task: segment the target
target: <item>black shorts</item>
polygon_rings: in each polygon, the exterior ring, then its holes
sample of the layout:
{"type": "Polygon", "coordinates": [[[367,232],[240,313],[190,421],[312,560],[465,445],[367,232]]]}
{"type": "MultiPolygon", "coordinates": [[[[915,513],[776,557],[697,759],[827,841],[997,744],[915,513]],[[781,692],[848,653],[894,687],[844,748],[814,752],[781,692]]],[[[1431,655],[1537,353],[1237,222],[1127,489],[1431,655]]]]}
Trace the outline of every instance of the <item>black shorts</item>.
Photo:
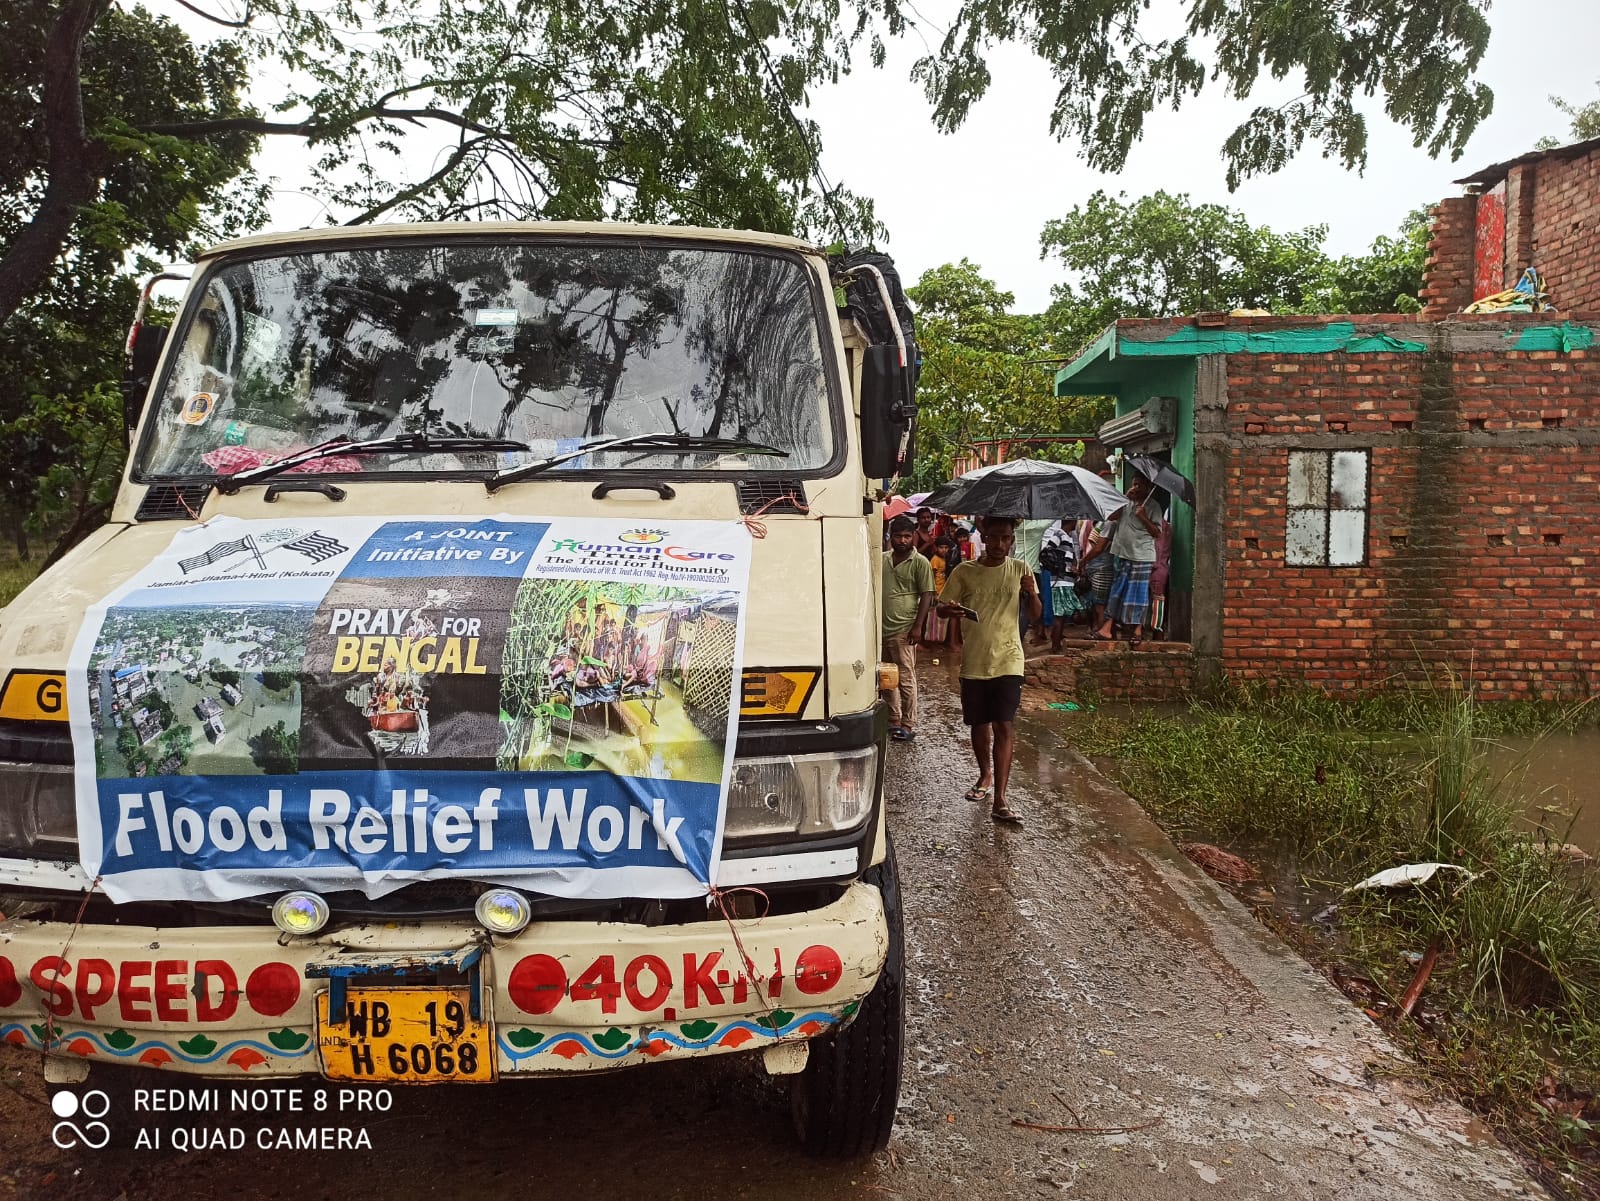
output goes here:
{"type": "Polygon", "coordinates": [[[960,691],[963,721],[969,726],[1012,721],[1019,707],[1024,679],[1018,674],[985,679],[960,678],[960,691]]]}

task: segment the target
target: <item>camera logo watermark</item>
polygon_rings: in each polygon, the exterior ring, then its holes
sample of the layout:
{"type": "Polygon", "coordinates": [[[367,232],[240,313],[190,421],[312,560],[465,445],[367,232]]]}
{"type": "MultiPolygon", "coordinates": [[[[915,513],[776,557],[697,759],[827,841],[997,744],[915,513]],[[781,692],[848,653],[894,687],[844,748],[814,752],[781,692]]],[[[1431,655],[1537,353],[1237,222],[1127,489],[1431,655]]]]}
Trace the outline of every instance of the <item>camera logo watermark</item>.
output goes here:
{"type": "Polygon", "coordinates": [[[58,1120],[52,1128],[52,1140],[58,1148],[69,1149],[81,1146],[91,1149],[102,1149],[108,1145],[111,1137],[109,1126],[100,1120],[110,1112],[111,1104],[108,1094],[100,1090],[88,1090],[81,1095],[67,1090],[59,1090],[51,1098],[51,1108],[58,1120]]]}

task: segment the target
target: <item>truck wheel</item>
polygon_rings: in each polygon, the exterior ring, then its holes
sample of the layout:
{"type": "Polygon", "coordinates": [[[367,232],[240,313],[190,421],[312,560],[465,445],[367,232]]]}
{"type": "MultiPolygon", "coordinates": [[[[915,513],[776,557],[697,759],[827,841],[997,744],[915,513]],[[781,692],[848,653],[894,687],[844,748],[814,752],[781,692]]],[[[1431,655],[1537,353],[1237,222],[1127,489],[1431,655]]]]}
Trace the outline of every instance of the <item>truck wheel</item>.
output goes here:
{"type": "Polygon", "coordinates": [[[863,1158],[883,1149],[889,1142],[898,1103],[904,1040],[904,951],[901,901],[893,842],[888,843],[885,861],[865,872],[864,881],[881,889],[890,943],[881,974],[848,1026],[811,1042],[807,1067],[793,1079],[792,1105],[795,1127],[806,1150],[815,1156],[840,1159],[863,1158]]]}

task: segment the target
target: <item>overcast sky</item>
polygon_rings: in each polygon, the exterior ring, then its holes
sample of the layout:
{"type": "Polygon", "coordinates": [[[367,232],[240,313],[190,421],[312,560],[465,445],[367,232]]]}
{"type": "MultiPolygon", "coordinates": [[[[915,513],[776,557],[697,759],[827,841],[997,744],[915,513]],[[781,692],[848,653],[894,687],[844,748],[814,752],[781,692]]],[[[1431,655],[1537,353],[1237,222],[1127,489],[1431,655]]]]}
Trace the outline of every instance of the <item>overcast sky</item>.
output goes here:
{"type": "MultiPolygon", "coordinates": [[[[823,131],[823,168],[832,181],[873,198],[891,237],[887,248],[909,283],[929,268],[968,257],[1001,287],[1014,293],[1019,311],[1040,311],[1049,303],[1051,286],[1062,278],[1059,267],[1039,259],[1038,237],[1046,220],[1063,215],[1098,188],[1135,197],[1160,189],[1239,208],[1254,222],[1282,230],[1326,223],[1332,253],[1364,252],[1376,235],[1394,232],[1407,211],[1462,191],[1451,180],[1533,149],[1534,140],[1546,134],[1566,140],[1571,122],[1547,100],[1551,93],[1581,104],[1600,97],[1600,0],[1502,0],[1490,10],[1491,41],[1478,77],[1495,91],[1494,112],[1476,131],[1460,161],[1432,160],[1382,114],[1381,102],[1368,102],[1369,160],[1364,176],[1346,171],[1311,149],[1278,174],[1248,181],[1229,195],[1220,146],[1252,104],[1227,102],[1214,84],[1177,114],[1156,111],[1120,176],[1091,172],[1072,141],[1057,144],[1047,132],[1055,88],[1046,68],[1026,50],[1009,46],[989,58],[993,85],[959,132],[948,137],[935,131],[919,86],[906,80],[910,65],[924,48],[915,32],[894,47],[884,70],[863,69],[815,98],[812,111],[823,131]]],[[[1270,94],[1278,102],[1300,90],[1285,86],[1270,94]]],[[[921,11],[938,21],[938,3],[921,3],[921,11]]],[[[940,34],[930,29],[923,36],[936,49],[940,34]]],[[[1153,0],[1156,10],[1175,7],[1170,0],[1153,0]]]]}
{"type": "MultiPolygon", "coordinates": [[[[1227,102],[1214,84],[1179,112],[1154,112],[1123,173],[1110,177],[1087,169],[1074,142],[1057,143],[1047,128],[1055,89],[1045,68],[1026,48],[1000,47],[988,59],[994,84],[956,135],[937,134],[920,87],[907,79],[912,61],[938,42],[943,29],[933,23],[895,43],[883,70],[862,65],[842,82],[815,94],[811,111],[823,131],[823,168],[831,181],[872,197],[889,234],[888,248],[908,283],[930,268],[967,257],[1015,298],[1018,311],[1042,311],[1062,272],[1039,258],[1038,238],[1044,223],[1085,200],[1097,187],[1135,197],[1160,189],[1242,209],[1253,222],[1284,230],[1326,223],[1330,252],[1363,252],[1378,234],[1393,233],[1407,211],[1461,191],[1451,180],[1527,151],[1542,134],[1566,138],[1570,122],[1548,102],[1551,93],[1582,104],[1600,96],[1600,0],[1503,0],[1490,11],[1492,39],[1479,75],[1495,92],[1494,112],[1479,128],[1460,161],[1432,160],[1382,115],[1381,101],[1368,101],[1369,161],[1364,176],[1346,171],[1312,147],[1279,173],[1247,181],[1236,194],[1227,193],[1220,152],[1223,141],[1254,102],[1280,102],[1300,90],[1289,83],[1260,89],[1250,102],[1227,102]]],[[[284,188],[272,210],[274,228],[324,223],[325,209],[297,189],[292,159],[275,153],[262,164],[284,188]]],[[[922,0],[918,9],[936,24],[956,6],[943,0],[922,0]]],[[[1180,10],[1175,0],[1153,0],[1153,21],[1171,20],[1180,10]]]]}

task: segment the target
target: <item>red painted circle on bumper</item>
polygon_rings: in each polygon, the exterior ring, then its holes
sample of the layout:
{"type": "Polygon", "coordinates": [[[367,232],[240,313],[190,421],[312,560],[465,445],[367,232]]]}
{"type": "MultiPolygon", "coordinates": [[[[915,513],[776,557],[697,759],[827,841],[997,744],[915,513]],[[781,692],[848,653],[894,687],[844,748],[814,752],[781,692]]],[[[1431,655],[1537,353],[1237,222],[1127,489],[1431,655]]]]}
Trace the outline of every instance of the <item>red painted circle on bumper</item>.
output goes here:
{"type": "Polygon", "coordinates": [[[551,1013],[566,994],[568,980],[561,963],[549,955],[537,954],[522,958],[512,969],[507,982],[507,990],[514,1004],[524,1012],[537,1015],[551,1013]]]}
{"type": "Polygon", "coordinates": [[[299,998],[301,986],[300,974],[288,964],[274,962],[260,965],[251,972],[245,987],[246,998],[252,1009],[263,1016],[278,1016],[292,1008],[299,998]]]}
{"type": "Polygon", "coordinates": [[[819,994],[829,991],[838,983],[842,975],[842,963],[838,954],[830,947],[821,944],[808,947],[797,957],[794,974],[794,983],[801,992],[807,994],[819,994]]]}

